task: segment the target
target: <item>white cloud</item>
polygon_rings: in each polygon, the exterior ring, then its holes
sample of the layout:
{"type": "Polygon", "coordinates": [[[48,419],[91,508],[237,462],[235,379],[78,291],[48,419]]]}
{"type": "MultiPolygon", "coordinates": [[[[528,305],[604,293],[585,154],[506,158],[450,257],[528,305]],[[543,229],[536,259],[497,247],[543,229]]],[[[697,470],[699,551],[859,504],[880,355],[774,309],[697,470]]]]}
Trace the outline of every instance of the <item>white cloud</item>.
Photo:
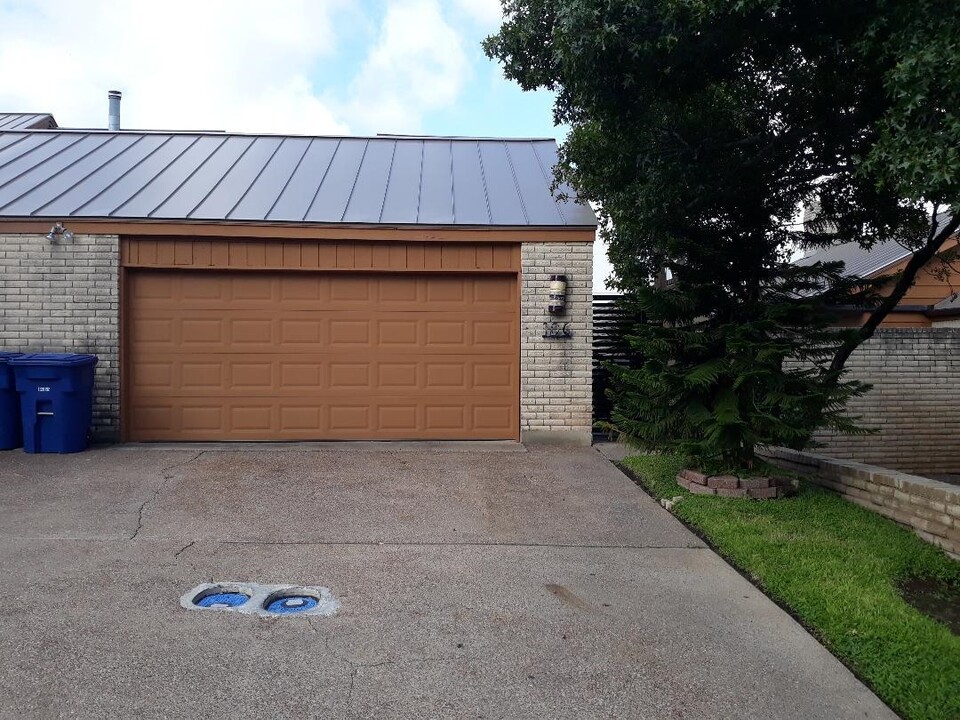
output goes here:
{"type": "Polygon", "coordinates": [[[372,48],[350,88],[346,114],[352,125],[365,132],[418,133],[424,113],[455,103],[469,74],[469,66],[462,38],[446,21],[436,0],[396,0],[389,3],[376,45],[372,48]]]}
{"type": "Polygon", "coordinates": [[[28,3],[4,3],[0,8],[0,109],[19,111],[52,111],[63,125],[105,127],[107,89],[123,89],[122,120],[123,127],[227,129],[282,132],[344,132],[347,125],[314,93],[309,80],[313,66],[336,49],[332,15],[346,0],[285,0],[268,3],[245,0],[169,0],[161,4],[104,0],[95,3],[72,0],[38,0],[28,3]]]}
{"type": "Polygon", "coordinates": [[[502,6],[500,0],[454,0],[456,6],[476,22],[488,28],[492,31],[496,29],[502,22],[503,17],[502,6]]]}
{"type": "Polygon", "coordinates": [[[122,128],[191,129],[314,134],[343,134],[351,132],[419,132],[426,114],[456,105],[469,81],[477,43],[475,23],[499,16],[498,0],[407,0],[385,0],[385,4],[347,0],[167,0],[162,4],[127,0],[0,0],[0,111],[51,112],[64,127],[106,127],[107,89],[123,90],[122,128]],[[359,57],[354,67],[343,67],[342,58],[359,57]],[[455,28],[444,14],[459,22],[455,28]]]}

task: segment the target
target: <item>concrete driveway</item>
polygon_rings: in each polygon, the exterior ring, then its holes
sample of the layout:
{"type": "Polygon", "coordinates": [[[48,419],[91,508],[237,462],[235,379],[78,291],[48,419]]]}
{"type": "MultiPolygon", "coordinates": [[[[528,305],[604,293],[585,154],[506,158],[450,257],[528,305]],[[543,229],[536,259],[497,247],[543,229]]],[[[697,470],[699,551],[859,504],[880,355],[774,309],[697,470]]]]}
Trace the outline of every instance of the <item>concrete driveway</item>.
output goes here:
{"type": "Polygon", "coordinates": [[[529,449],[475,445],[399,448],[280,446],[114,447],[68,456],[0,452],[0,708],[3,717],[237,717],[416,718],[894,718],[893,714],[810,636],[592,449],[529,449]],[[213,579],[328,586],[343,605],[337,616],[268,618],[181,609],[178,598],[193,586],[213,579]]]}

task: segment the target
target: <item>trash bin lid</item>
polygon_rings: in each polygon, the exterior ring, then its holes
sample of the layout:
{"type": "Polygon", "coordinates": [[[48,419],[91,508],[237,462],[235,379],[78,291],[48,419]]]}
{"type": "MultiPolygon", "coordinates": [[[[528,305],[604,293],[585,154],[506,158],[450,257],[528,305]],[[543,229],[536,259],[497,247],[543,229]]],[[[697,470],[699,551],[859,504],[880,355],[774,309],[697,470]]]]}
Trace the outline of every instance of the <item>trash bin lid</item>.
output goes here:
{"type": "Polygon", "coordinates": [[[11,359],[20,357],[23,354],[16,352],[0,351],[0,364],[5,364],[11,359]]]}
{"type": "Polygon", "coordinates": [[[31,354],[23,354],[18,357],[10,358],[8,362],[10,365],[23,366],[66,366],[95,365],[98,361],[97,356],[88,354],[58,353],[33,353],[31,354]]]}

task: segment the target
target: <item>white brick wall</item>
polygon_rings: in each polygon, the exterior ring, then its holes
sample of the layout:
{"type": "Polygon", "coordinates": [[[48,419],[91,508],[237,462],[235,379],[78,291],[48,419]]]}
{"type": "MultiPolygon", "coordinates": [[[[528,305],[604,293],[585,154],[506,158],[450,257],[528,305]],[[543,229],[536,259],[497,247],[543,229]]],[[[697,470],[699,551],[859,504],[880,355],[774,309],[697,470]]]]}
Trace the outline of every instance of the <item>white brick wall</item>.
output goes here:
{"type": "Polygon", "coordinates": [[[588,243],[523,243],[521,251],[521,434],[526,441],[553,440],[589,444],[592,436],[592,245],[588,243]],[[568,278],[567,311],[564,316],[554,318],[547,313],[550,274],[565,274],[568,278]],[[552,320],[568,324],[574,337],[565,339],[543,339],[544,323],[552,320]]]}
{"type": "Polygon", "coordinates": [[[118,434],[119,400],[118,266],[119,244],[117,235],[76,235],[72,241],[59,240],[53,244],[42,235],[28,234],[0,235],[0,348],[7,351],[92,353],[99,356],[96,377],[93,427],[97,439],[116,439],[118,434]]]}

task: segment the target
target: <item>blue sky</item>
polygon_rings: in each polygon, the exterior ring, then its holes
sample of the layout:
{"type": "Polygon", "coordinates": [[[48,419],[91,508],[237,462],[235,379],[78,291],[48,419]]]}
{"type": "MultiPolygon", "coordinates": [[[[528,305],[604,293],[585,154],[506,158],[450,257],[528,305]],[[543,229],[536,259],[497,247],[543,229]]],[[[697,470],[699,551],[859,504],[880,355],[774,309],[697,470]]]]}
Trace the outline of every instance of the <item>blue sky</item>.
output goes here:
{"type": "MultiPolygon", "coordinates": [[[[66,127],[106,127],[107,89],[123,91],[121,123],[124,128],[217,130],[318,135],[394,133],[448,135],[564,138],[565,129],[553,127],[551,93],[525,93],[504,78],[500,68],[483,54],[480,42],[500,27],[500,0],[167,0],[159,4],[135,0],[0,0],[0,111],[50,112],[66,127]]],[[[606,274],[605,258],[597,252],[598,280],[606,274]]]]}

